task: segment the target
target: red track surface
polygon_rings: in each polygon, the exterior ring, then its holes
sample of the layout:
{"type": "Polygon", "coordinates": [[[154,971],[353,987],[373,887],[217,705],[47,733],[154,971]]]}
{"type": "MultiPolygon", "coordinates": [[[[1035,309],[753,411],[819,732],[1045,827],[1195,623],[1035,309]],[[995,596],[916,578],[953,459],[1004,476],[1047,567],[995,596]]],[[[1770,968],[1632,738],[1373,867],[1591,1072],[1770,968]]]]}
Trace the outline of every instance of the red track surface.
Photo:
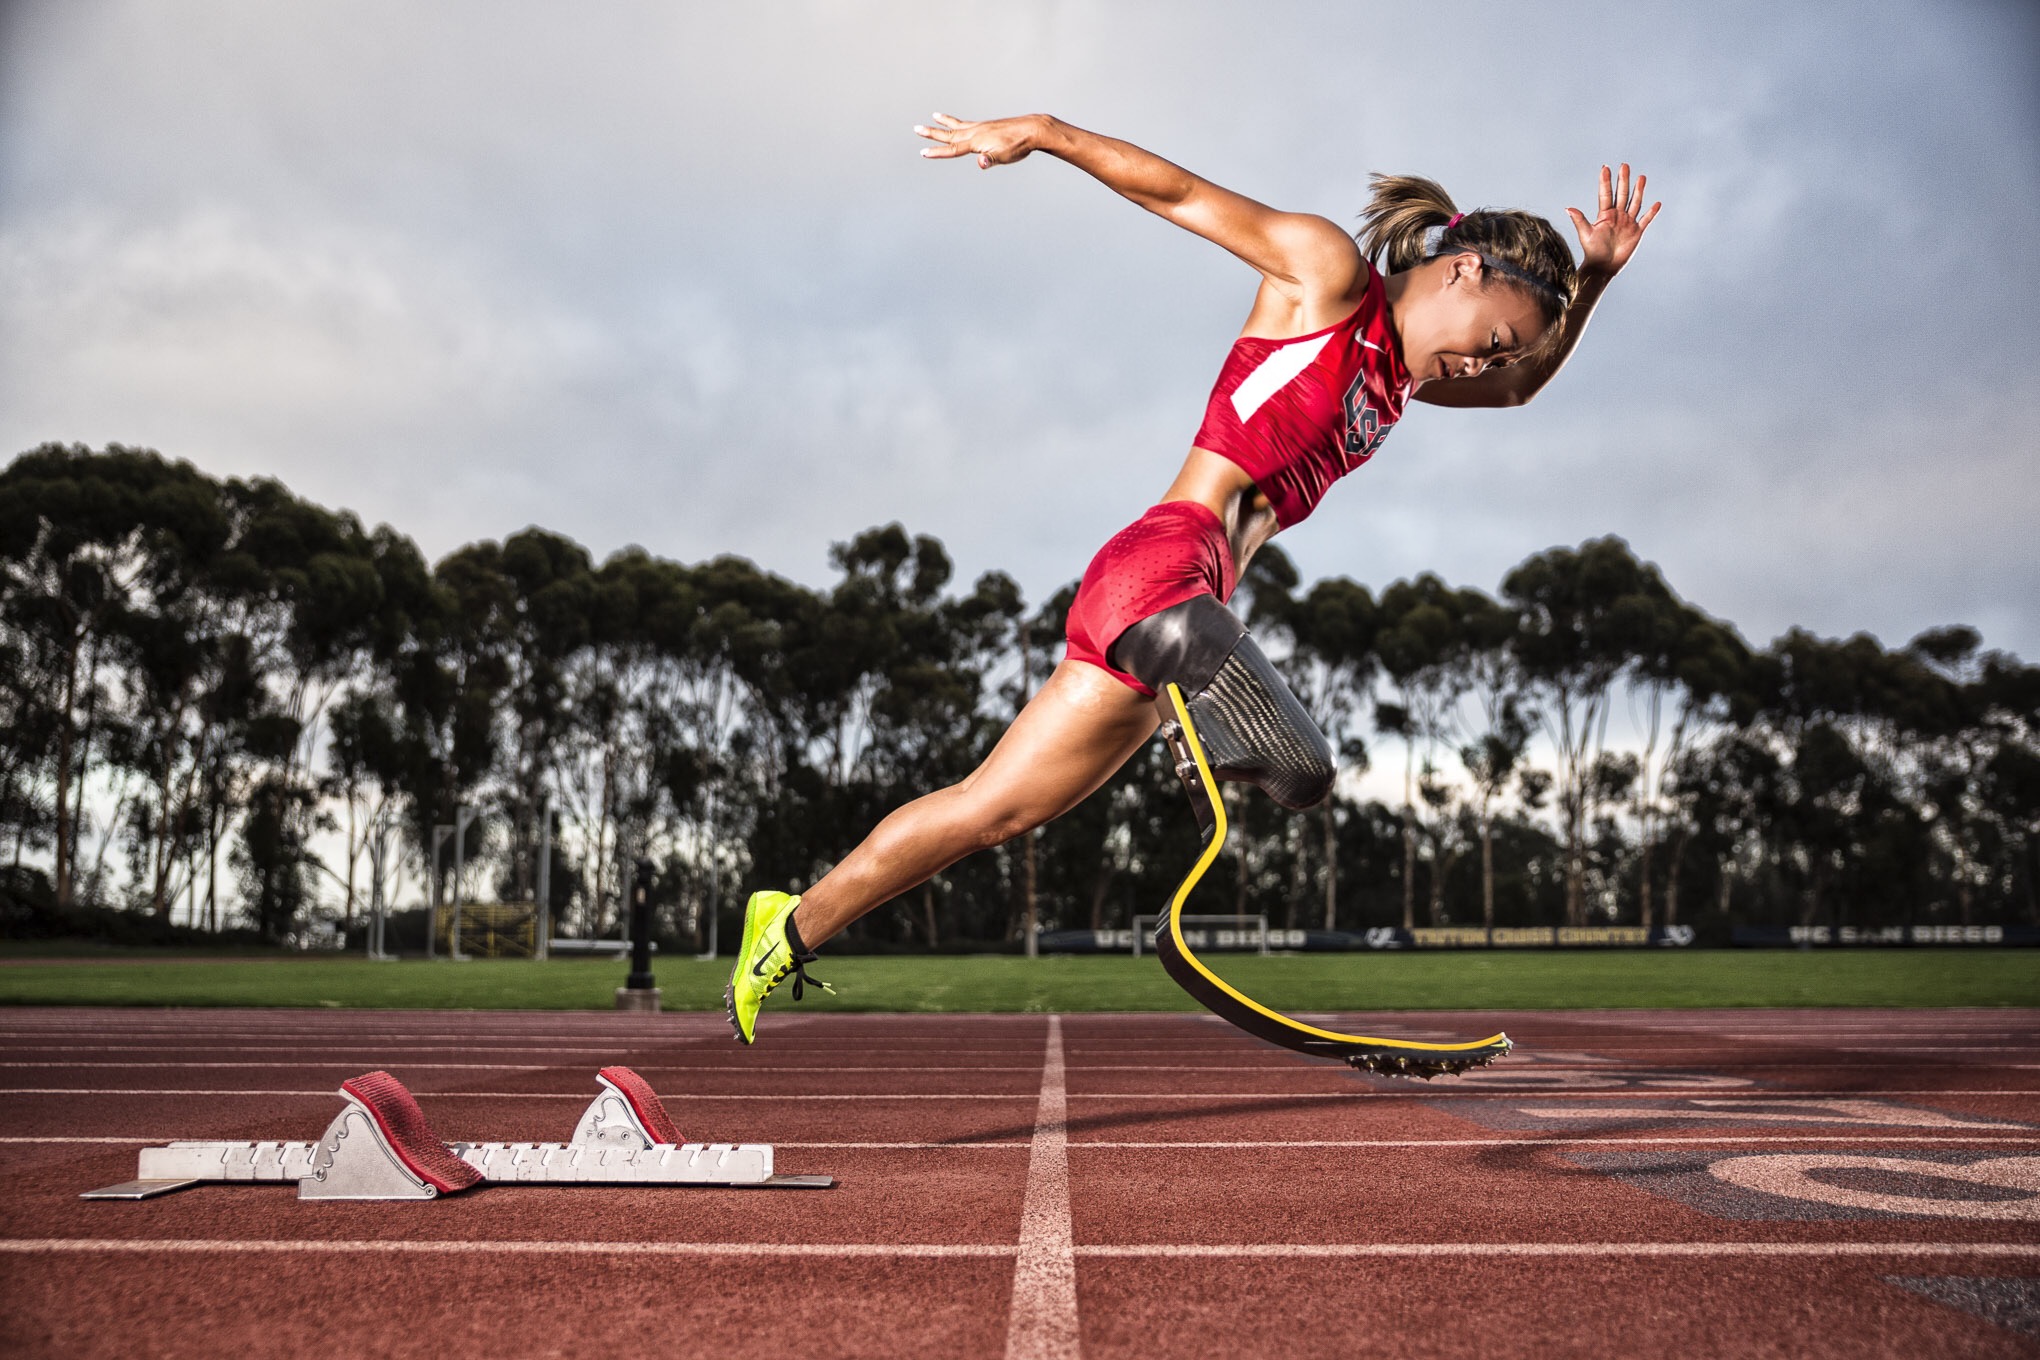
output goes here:
{"type": "Polygon", "coordinates": [[[769,1013],[757,1049],[737,1049],[717,1015],[0,1010],[0,1349],[12,1356],[349,1354],[955,1356],[2033,1355],[2040,1347],[2040,1011],[1638,1013],[1351,1017],[1354,1028],[1424,1037],[1511,1031],[1521,1055],[1467,1078],[1422,1085],[1369,1078],[1263,1046],[1203,1017],[807,1016],[769,1013]],[[209,1187],[142,1203],[80,1202],[78,1192],[133,1177],[139,1147],[179,1139],[310,1139],[326,1126],[342,1079],[382,1066],[403,1079],[446,1139],[562,1141],[607,1063],[631,1065],[658,1089],[689,1139],[777,1143],[779,1170],[833,1172],[841,1185],[826,1192],[489,1187],[429,1203],[300,1203],[289,1186],[209,1187]]]}

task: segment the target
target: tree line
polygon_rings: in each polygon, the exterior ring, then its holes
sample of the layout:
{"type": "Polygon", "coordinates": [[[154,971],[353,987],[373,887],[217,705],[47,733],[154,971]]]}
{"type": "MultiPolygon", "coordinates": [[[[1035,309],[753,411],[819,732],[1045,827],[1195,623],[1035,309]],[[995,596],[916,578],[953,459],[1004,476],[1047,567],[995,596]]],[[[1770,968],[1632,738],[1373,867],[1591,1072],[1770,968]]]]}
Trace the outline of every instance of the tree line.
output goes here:
{"type": "MultiPolygon", "coordinates": [[[[372,831],[398,828],[398,877],[413,901],[451,871],[455,850],[431,835],[463,805],[481,809],[459,852],[487,878],[478,895],[530,902],[546,843],[551,904],[564,934],[613,932],[633,860],[651,859],[664,930],[685,935],[720,908],[727,924],[751,887],[811,884],[889,808],[967,774],[1055,663],[1073,586],[1032,608],[1003,572],[959,586],[941,543],[890,524],[834,547],[834,583],[811,589],[729,555],[689,566],[630,547],[598,563],[579,543],[536,527],[428,562],[408,536],[305,501],[272,479],[218,479],[144,449],[43,445],[0,473],[0,888],[18,912],[114,911],[280,939],[318,915],[351,922],[363,911],[372,831]]],[[[1341,577],[1306,584],[1277,548],[1257,555],[1236,601],[1342,755],[1339,795],[1305,815],[1237,797],[1235,838],[1203,906],[1263,913],[1287,928],[1441,924],[2040,923],[2040,673],[1958,625],[1932,629],[1898,648],[1792,630],[1760,650],[1680,596],[1618,537],[1532,555],[1489,592],[1423,575],[1375,590],[1341,577]]],[[[1116,927],[1159,907],[1196,852],[1194,824],[1157,742],[1104,789],[1044,831],[964,861],[859,926],[865,946],[961,947],[1014,940],[1032,910],[1044,927],[1116,927]]]]}

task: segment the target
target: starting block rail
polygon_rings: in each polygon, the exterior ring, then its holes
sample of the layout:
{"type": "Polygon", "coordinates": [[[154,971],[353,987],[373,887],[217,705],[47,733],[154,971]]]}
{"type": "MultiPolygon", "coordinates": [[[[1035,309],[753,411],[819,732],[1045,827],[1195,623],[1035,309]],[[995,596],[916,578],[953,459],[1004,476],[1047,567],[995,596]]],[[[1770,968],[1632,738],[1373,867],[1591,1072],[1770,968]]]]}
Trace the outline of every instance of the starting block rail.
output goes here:
{"type": "Polygon", "coordinates": [[[345,1103],[318,1141],[183,1141],[141,1150],[136,1180],[85,1192],[84,1199],[139,1201],[204,1184],[296,1182],[301,1200],[423,1200],[484,1184],[546,1184],[750,1188],[829,1188],[832,1176],[776,1174],[771,1144],[685,1143],[650,1085],[628,1068],[610,1067],[597,1074],[602,1089],[584,1111],[568,1143],[441,1142],[432,1132],[414,1098],[395,1078],[379,1071],[345,1083],[339,1092],[345,1103]]]}

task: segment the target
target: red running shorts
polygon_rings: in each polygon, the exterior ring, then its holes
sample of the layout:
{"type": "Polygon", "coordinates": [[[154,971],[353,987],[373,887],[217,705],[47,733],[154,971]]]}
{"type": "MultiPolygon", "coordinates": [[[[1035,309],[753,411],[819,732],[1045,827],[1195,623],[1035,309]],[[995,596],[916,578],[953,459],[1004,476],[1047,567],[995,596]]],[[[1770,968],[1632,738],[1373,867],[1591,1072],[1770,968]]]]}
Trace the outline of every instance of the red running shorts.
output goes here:
{"type": "Polygon", "coordinates": [[[1112,645],[1132,625],[1201,594],[1212,594],[1225,603],[1235,588],[1235,569],[1230,545],[1219,518],[1206,506],[1193,502],[1166,502],[1155,506],[1104,544],[1084,573],[1066,622],[1067,658],[1099,667],[1144,696],[1156,692],[1134,677],[1109,665],[1106,658],[1112,645]]]}

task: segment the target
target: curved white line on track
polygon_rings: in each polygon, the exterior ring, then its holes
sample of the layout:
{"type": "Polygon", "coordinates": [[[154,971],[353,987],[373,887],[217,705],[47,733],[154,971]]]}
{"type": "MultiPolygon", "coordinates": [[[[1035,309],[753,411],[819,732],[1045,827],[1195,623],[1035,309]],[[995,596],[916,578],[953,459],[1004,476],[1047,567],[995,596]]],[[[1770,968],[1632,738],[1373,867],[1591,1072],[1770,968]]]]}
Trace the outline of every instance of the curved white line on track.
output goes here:
{"type": "Polygon", "coordinates": [[[1007,1360],[1077,1360],[1081,1353],[1070,1209],[1064,1057],[1060,1016],[1050,1014],[1014,1271],[1006,1349],[1007,1360]]]}

